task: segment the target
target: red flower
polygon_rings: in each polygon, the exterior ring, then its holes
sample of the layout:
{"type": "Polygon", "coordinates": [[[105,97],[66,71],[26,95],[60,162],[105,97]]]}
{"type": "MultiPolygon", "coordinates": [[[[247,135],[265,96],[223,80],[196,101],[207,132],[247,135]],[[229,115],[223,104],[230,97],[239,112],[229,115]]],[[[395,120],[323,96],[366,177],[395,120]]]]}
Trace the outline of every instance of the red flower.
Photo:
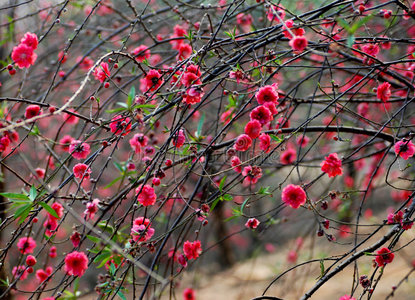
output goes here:
{"type": "Polygon", "coordinates": [[[189,44],[183,43],[179,46],[178,52],[179,50],[178,59],[180,60],[188,58],[192,53],[193,52],[192,48],[189,44]]]}
{"type": "Polygon", "coordinates": [[[157,197],[154,190],[151,186],[146,184],[147,185],[141,185],[136,189],[136,193],[138,202],[142,204],[143,206],[147,206],[154,205],[156,201],[157,197]]]}
{"type": "Polygon", "coordinates": [[[308,43],[308,42],[305,36],[294,36],[289,42],[289,44],[295,53],[296,52],[301,52],[307,47],[308,43]]]}
{"type": "Polygon", "coordinates": [[[252,144],[252,139],[246,134],[241,134],[236,140],[234,147],[236,151],[245,151],[249,149],[252,144]]]}
{"type": "Polygon", "coordinates": [[[26,259],[26,264],[29,266],[34,266],[37,262],[36,258],[34,256],[30,255],[28,255],[26,259]]]}
{"type": "Polygon", "coordinates": [[[80,159],[84,159],[89,155],[90,151],[90,147],[87,143],[83,143],[82,141],[77,140],[73,140],[70,145],[69,147],[69,151],[72,155],[75,158],[79,160],[80,159]]]}
{"type": "Polygon", "coordinates": [[[186,71],[183,75],[180,82],[186,87],[189,87],[193,85],[194,84],[199,85],[197,84],[201,84],[201,82],[199,78],[200,75],[197,74],[192,72],[186,71]]]}
{"type": "Polygon", "coordinates": [[[257,102],[261,105],[262,105],[266,103],[272,103],[277,104],[278,102],[279,96],[276,87],[271,85],[267,85],[259,89],[257,93],[255,95],[257,102]]]}
{"type": "Polygon", "coordinates": [[[78,163],[73,167],[73,171],[75,178],[81,179],[88,180],[90,176],[91,170],[87,165],[82,163],[78,163]]]}
{"type": "Polygon", "coordinates": [[[197,240],[193,242],[186,241],[183,246],[183,251],[187,259],[197,259],[202,252],[201,243],[199,240],[197,240]]]}
{"type": "Polygon", "coordinates": [[[108,77],[110,77],[110,73],[109,68],[107,63],[103,62],[99,65],[101,66],[96,67],[93,73],[94,76],[96,80],[99,80],[102,84],[106,79],[108,77]]]}
{"type": "Polygon", "coordinates": [[[377,253],[375,260],[375,261],[379,267],[383,267],[384,266],[387,264],[392,262],[394,258],[394,255],[388,248],[384,247],[383,248],[379,250],[375,253],[377,253]]]}
{"type": "MultiPolygon", "coordinates": [[[[66,123],[71,124],[77,124],[79,122],[79,118],[72,114],[68,113],[64,113],[63,115],[63,119],[64,119],[66,123]]],[[[74,110],[70,109],[67,111],[75,112],[74,110]]]]}
{"type": "Polygon", "coordinates": [[[342,175],[343,174],[342,163],[340,159],[338,157],[337,153],[330,153],[326,158],[320,165],[321,165],[321,170],[326,173],[327,173],[329,177],[334,177],[338,175],[342,175]]]}
{"type": "Polygon", "coordinates": [[[234,171],[238,173],[241,173],[242,172],[241,161],[238,156],[233,156],[231,159],[231,166],[232,166],[234,171]]]}
{"type": "Polygon", "coordinates": [[[83,275],[88,268],[88,258],[85,254],[84,252],[80,252],[74,251],[66,255],[65,260],[65,271],[66,271],[68,275],[79,276],[79,277],[83,276],[83,275]]]}
{"type": "Polygon", "coordinates": [[[88,71],[94,64],[93,60],[89,57],[88,56],[82,59],[82,57],[78,57],[76,60],[78,64],[79,63],[82,70],[88,71]]]}
{"type": "Polygon", "coordinates": [[[40,106],[36,105],[30,105],[26,108],[25,113],[25,118],[28,119],[32,118],[38,115],[41,115],[41,110],[40,106]]]}
{"type": "Polygon", "coordinates": [[[271,139],[271,138],[268,134],[262,133],[259,137],[260,142],[260,146],[259,144],[261,150],[267,153],[270,151],[271,139]]]}
{"type": "Polygon", "coordinates": [[[141,134],[135,134],[129,141],[129,143],[132,148],[137,154],[141,152],[141,147],[143,147],[147,146],[148,142],[148,137],[143,134],[139,133],[141,134]]]}
{"type": "Polygon", "coordinates": [[[247,123],[245,127],[245,134],[246,134],[252,139],[253,139],[257,138],[260,134],[262,127],[261,123],[257,120],[252,120],[247,123]]]}
{"type": "Polygon", "coordinates": [[[151,55],[150,51],[147,46],[143,45],[140,45],[132,51],[132,53],[136,59],[137,61],[142,62],[146,59],[148,60],[149,59],[151,55]]]}
{"type": "Polygon", "coordinates": [[[178,132],[173,139],[172,143],[176,148],[180,148],[184,145],[185,141],[185,137],[184,132],[183,130],[179,130],[178,132]]]}
{"type": "Polygon", "coordinates": [[[73,245],[73,247],[78,247],[80,245],[81,237],[80,233],[76,231],[70,236],[70,239],[73,245]]]}
{"type": "Polygon", "coordinates": [[[260,125],[264,125],[272,121],[273,117],[271,112],[266,106],[262,105],[255,108],[250,114],[251,121],[252,120],[257,120],[262,124],[260,125]]]}
{"type": "Polygon", "coordinates": [[[34,64],[37,58],[37,54],[35,54],[33,48],[30,47],[25,44],[19,44],[18,46],[14,47],[11,56],[13,60],[19,68],[27,68],[34,64]]]}
{"type": "Polygon", "coordinates": [[[301,136],[297,138],[297,144],[302,147],[306,147],[309,142],[310,139],[306,136],[301,136]]]}
{"type": "Polygon", "coordinates": [[[36,241],[31,237],[23,237],[22,239],[21,237],[17,243],[17,247],[22,254],[28,254],[33,253],[33,252],[36,247],[36,241]]]}
{"type": "Polygon", "coordinates": [[[154,91],[158,89],[161,85],[163,82],[162,75],[156,70],[150,70],[145,77],[146,89],[150,91],[154,91]]]}
{"type": "MultiPolygon", "coordinates": [[[[61,218],[63,215],[64,211],[63,207],[60,203],[54,202],[51,206],[51,208],[55,211],[59,218],[61,218]]],[[[50,218],[57,219],[54,216],[48,213],[48,217],[50,218]]]]}
{"type": "Polygon", "coordinates": [[[391,85],[387,82],[385,82],[381,84],[377,87],[377,98],[381,100],[383,102],[385,102],[389,100],[391,95],[391,91],[390,89],[391,85]]]}
{"type": "Polygon", "coordinates": [[[249,229],[256,229],[260,223],[260,221],[259,221],[255,218],[250,218],[250,220],[249,218],[245,224],[245,227],[249,229]]]}
{"type": "Polygon", "coordinates": [[[410,141],[405,140],[401,140],[394,145],[395,153],[405,160],[409,159],[409,158],[414,156],[415,152],[415,145],[410,141]]]}
{"type": "Polygon", "coordinates": [[[34,33],[27,32],[21,40],[21,44],[24,44],[29,47],[33,49],[33,50],[37,49],[38,43],[38,38],[36,34],[34,33]]]}
{"type": "Polygon", "coordinates": [[[65,135],[64,137],[60,139],[59,144],[61,144],[62,148],[64,151],[68,151],[71,143],[72,143],[73,140],[74,142],[74,138],[69,135],[65,135]]]}
{"type": "Polygon", "coordinates": [[[130,118],[121,116],[122,115],[118,115],[113,117],[109,125],[112,133],[117,134],[115,135],[120,135],[124,136],[130,133],[131,126],[131,122],[130,118]]]}
{"type": "Polygon", "coordinates": [[[294,148],[290,147],[289,146],[286,150],[281,153],[280,160],[281,164],[286,165],[292,164],[295,161],[296,157],[296,151],[294,148]]]}
{"type": "Polygon", "coordinates": [[[41,269],[40,269],[36,271],[36,277],[40,283],[44,282],[49,276],[52,273],[50,272],[48,273],[47,271],[48,271],[52,271],[49,269],[48,268],[46,272],[45,270],[41,269]]]}
{"type": "Polygon", "coordinates": [[[296,185],[290,184],[283,189],[282,194],[282,201],[286,204],[290,206],[295,209],[299,208],[301,205],[305,204],[306,200],[306,194],[305,192],[300,186],[296,185]]]}
{"type": "Polygon", "coordinates": [[[86,205],[86,209],[84,212],[84,217],[87,219],[85,220],[92,219],[90,220],[94,219],[95,215],[98,211],[98,205],[100,201],[98,200],[100,199],[95,199],[92,201],[87,203],[86,205]]]}
{"type": "Polygon", "coordinates": [[[183,95],[183,97],[182,102],[190,105],[198,103],[201,101],[203,96],[204,96],[204,92],[202,88],[198,86],[193,86],[186,90],[186,91],[183,95]]]}
{"type": "Polygon", "coordinates": [[[350,296],[351,295],[345,295],[341,297],[340,296],[339,300],[357,300],[355,298],[350,296]]]}
{"type": "Polygon", "coordinates": [[[190,288],[186,288],[183,292],[183,300],[195,300],[196,298],[194,290],[190,288]]]}
{"type": "Polygon", "coordinates": [[[250,165],[243,168],[242,174],[245,178],[244,179],[244,184],[246,184],[248,185],[252,183],[253,184],[257,183],[258,179],[260,179],[262,176],[262,170],[260,167],[256,166],[250,166],[250,165]]]}
{"type": "Polygon", "coordinates": [[[132,235],[134,241],[137,242],[144,242],[148,240],[153,236],[155,231],[151,226],[150,220],[146,218],[140,217],[134,220],[133,226],[131,230],[131,237],[132,235]]]}
{"type": "Polygon", "coordinates": [[[285,17],[285,11],[283,6],[282,5],[278,5],[278,6],[273,5],[271,6],[270,6],[267,12],[267,17],[269,21],[275,21],[278,23],[280,22],[280,18],[282,21],[285,17]],[[275,15],[278,14],[279,18],[275,15]]]}

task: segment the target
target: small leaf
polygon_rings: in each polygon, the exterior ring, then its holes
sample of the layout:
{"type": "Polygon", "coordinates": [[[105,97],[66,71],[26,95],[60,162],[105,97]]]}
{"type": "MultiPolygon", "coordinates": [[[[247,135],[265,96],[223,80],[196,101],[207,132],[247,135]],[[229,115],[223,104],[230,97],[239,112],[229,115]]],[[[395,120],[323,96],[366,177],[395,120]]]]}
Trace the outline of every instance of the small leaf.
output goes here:
{"type": "Polygon", "coordinates": [[[128,95],[127,102],[127,107],[130,108],[132,107],[133,101],[135,98],[135,92],[136,94],[135,88],[136,87],[132,86],[128,95]]]}
{"type": "Polygon", "coordinates": [[[93,242],[97,244],[102,240],[100,238],[89,235],[87,235],[87,238],[93,242]]]}
{"type": "Polygon", "coordinates": [[[233,197],[231,195],[227,194],[226,194],[222,196],[222,200],[227,201],[232,201],[233,199],[233,197]]]}
{"type": "Polygon", "coordinates": [[[14,214],[15,219],[17,219],[19,218],[18,224],[19,224],[23,223],[29,214],[32,208],[32,204],[30,203],[31,204],[27,204],[20,207],[16,210],[15,215],[14,214]]]}
{"type": "Polygon", "coordinates": [[[11,200],[12,200],[16,199],[14,200],[30,201],[30,200],[27,195],[14,193],[0,193],[1,196],[8,198],[11,200]]]}
{"type": "Polygon", "coordinates": [[[213,210],[217,205],[221,199],[221,197],[217,197],[219,198],[216,198],[213,202],[211,206],[210,211],[214,211],[213,210]]]}
{"type": "Polygon", "coordinates": [[[32,202],[33,201],[35,200],[37,195],[37,191],[35,187],[36,186],[32,186],[29,192],[29,198],[32,202]]]}
{"type": "Polygon", "coordinates": [[[199,137],[201,136],[201,134],[205,118],[205,114],[203,112],[201,119],[199,121],[197,128],[196,136],[199,137]]]}
{"type": "Polygon", "coordinates": [[[224,176],[220,182],[219,187],[219,191],[222,192],[224,186],[227,176],[224,176]]]}
{"type": "Polygon", "coordinates": [[[117,293],[117,294],[122,300],[126,300],[126,298],[124,294],[119,290],[117,293]]]}
{"type": "Polygon", "coordinates": [[[46,203],[42,201],[38,203],[40,205],[50,214],[56,218],[58,219],[60,218],[54,209],[51,207],[46,203]]]}

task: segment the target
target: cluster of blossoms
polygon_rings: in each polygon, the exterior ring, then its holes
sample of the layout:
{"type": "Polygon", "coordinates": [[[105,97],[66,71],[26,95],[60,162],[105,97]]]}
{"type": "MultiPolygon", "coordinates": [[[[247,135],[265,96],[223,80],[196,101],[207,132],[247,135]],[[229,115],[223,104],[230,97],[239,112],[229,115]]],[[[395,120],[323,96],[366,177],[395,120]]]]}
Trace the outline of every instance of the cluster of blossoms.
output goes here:
{"type": "Polygon", "coordinates": [[[150,220],[146,218],[140,217],[139,217],[135,219],[133,223],[133,227],[131,229],[131,235],[134,241],[137,242],[144,242],[148,240],[154,235],[155,231],[151,226],[150,220]]]}
{"type": "Polygon", "coordinates": [[[13,49],[11,56],[16,65],[20,68],[28,68],[36,62],[37,56],[35,52],[38,46],[38,39],[37,35],[33,33],[27,32],[21,40],[19,45],[15,46],[13,49]]]}

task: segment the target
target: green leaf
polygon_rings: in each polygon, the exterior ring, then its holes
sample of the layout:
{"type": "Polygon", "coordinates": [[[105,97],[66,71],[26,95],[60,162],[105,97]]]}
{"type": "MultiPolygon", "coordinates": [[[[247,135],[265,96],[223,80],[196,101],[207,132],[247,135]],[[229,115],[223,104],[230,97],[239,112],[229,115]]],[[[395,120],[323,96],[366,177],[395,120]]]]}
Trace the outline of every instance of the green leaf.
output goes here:
{"type": "Polygon", "coordinates": [[[250,197],[246,198],[248,199],[245,199],[240,208],[240,213],[242,214],[244,209],[246,205],[250,199],[250,197]]]}
{"type": "Polygon", "coordinates": [[[261,187],[258,192],[258,194],[263,195],[272,195],[270,191],[269,193],[270,187],[268,186],[266,187],[261,187]]]}
{"type": "Polygon", "coordinates": [[[322,258],[320,261],[320,278],[323,277],[323,276],[325,272],[324,261],[322,258]]]}
{"type": "Polygon", "coordinates": [[[42,201],[38,203],[40,205],[50,214],[56,218],[58,219],[60,218],[54,209],[51,207],[46,203],[42,201]]]}
{"type": "Polygon", "coordinates": [[[126,298],[124,294],[119,290],[117,293],[117,294],[122,300],[126,300],[126,298]]]}
{"type": "Polygon", "coordinates": [[[11,200],[15,200],[30,201],[30,200],[27,195],[14,193],[0,193],[1,196],[8,198],[11,200]]]}
{"type": "Polygon", "coordinates": [[[231,195],[227,194],[226,194],[222,196],[222,200],[227,201],[232,201],[233,199],[233,197],[231,195]]]}
{"type": "Polygon", "coordinates": [[[135,92],[136,94],[135,88],[136,87],[132,86],[128,95],[127,102],[127,107],[130,108],[132,107],[133,101],[135,98],[135,92]]]}
{"type": "Polygon", "coordinates": [[[350,35],[351,36],[348,36],[347,41],[347,45],[350,49],[352,47],[355,41],[355,39],[354,35],[350,35]]]}
{"type": "Polygon", "coordinates": [[[284,140],[284,135],[281,135],[281,137],[279,137],[273,134],[270,134],[270,136],[273,140],[278,142],[279,143],[283,142],[284,140]]]}
{"type": "Polygon", "coordinates": [[[35,186],[32,185],[32,186],[29,192],[29,198],[32,202],[33,201],[35,200],[37,195],[37,191],[35,187],[35,186]]]}
{"type": "Polygon", "coordinates": [[[222,192],[224,186],[227,176],[224,176],[220,182],[219,187],[219,191],[222,192]]]}
{"type": "Polygon", "coordinates": [[[203,112],[202,116],[199,121],[197,128],[196,136],[199,137],[201,136],[201,134],[205,118],[205,114],[203,112]]]}
{"type": "Polygon", "coordinates": [[[214,211],[213,210],[217,205],[221,199],[221,197],[217,197],[219,198],[216,198],[213,202],[211,206],[210,211],[214,211]]]}
{"type": "Polygon", "coordinates": [[[102,241],[101,240],[100,238],[89,235],[86,236],[86,237],[93,242],[97,244],[102,241]]]}
{"type": "Polygon", "coordinates": [[[31,203],[29,204],[23,205],[16,210],[15,215],[14,214],[15,219],[16,219],[20,218],[19,219],[18,225],[19,224],[23,223],[29,214],[32,208],[32,204],[31,203]]]}

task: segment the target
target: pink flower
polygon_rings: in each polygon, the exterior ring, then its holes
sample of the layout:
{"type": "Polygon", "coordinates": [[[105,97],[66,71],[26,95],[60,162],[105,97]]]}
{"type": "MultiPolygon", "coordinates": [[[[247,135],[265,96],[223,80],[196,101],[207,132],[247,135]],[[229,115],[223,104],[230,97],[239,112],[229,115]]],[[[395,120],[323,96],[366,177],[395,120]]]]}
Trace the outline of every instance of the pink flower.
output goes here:
{"type": "Polygon", "coordinates": [[[320,165],[321,165],[321,170],[326,173],[327,173],[329,177],[334,177],[343,174],[342,163],[340,159],[338,157],[337,153],[330,153],[326,158],[320,165]]]}
{"type": "Polygon", "coordinates": [[[27,278],[28,274],[26,267],[21,265],[22,266],[15,266],[12,270],[13,277],[16,278],[20,275],[19,280],[25,280],[27,278]]]}
{"type": "Polygon", "coordinates": [[[183,60],[184,59],[189,58],[193,51],[191,45],[184,43],[182,43],[179,47],[178,52],[179,50],[178,58],[179,60],[183,60]]]}
{"type": "MultiPolygon", "coordinates": [[[[60,203],[54,202],[51,206],[51,208],[55,211],[59,218],[61,218],[63,215],[64,211],[63,207],[60,203]]],[[[48,216],[49,218],[58,219],[52,215],[48,213],[48,216]]]]}
{"type": "Polygon", "coordinates": [[[120,135],[124,136],[130,133],[131,129],[131,122],[130,118],[121,116],[122,115],[118,115],[113,117],[109,125],[112,133],[117,134],[115,135],[120,135]]]}
{"type": "Polygon", "coordinates": [[[193,241],[195,242],[186,241],[183,246],[183,251],[187,259],[197,259],[202,252],[201,243],[199,240],[193,241]]]}
{"type": "Polygon", "coordinates": [[[261,150],[267,153],[270,151],[271,139],[271,138],[268,134],[262,133],[259,137],[260,142],[260,146],[259,144],[261,150]]]}
{"type": "Polygon", "coordinates": [[[282,201],[286,204],[290,206],[295,209],[299,208],[302,205],[306,203],[306,194],[305,192],[300,186],[296,185],[290,184],[283,189],[282,194],[282,201]]]}
{"type": "Polygon", "coordinates": [[[134,220],[133,226],[131,230],[131,237],[132,235],[134,241],[137,242],[144,242],[148,240],[153,236],[155,231],[151,226],[150,220],[146,218],[140,217],[134,220]]]}
{"type": "Polygon", "coordinates": [[[252,144],[252,139],[246,134],[241,134],[236,140],[234,147],[236,151],[245,151],[249,149],[252,144]]]}
{"type": "Polygon", "coordinates": [[[38,115],[40,115],[42,114],[40,106],[36,105],[30,105],[26,108],[25,113],[25,118],[28,119],[32,118],[38,115]]]}
{"type": "Polygon", "coordinates": [[[27,32],[21,40],[21,44],[24,44],[29,47],[33,49],[34,50],[36,50],[38,46],[38,38],[36,34],[34,33],[27,32]]]}
{"type": "Polygon", "coordinates": [[[293,250],[289,251],[289,252],[287,256],[287,261],[290,263],[295,264],[298,258],[298,256],[297,251],[293,250]]]}
{"type": "Polygon", "coordinates": [[[180,148],[184,145],[185,141],[185,138],[184,131],[180,129],[173,139],[172,143],[176,148],[180,148]]]}
{"type": "Polygon", "coordinates": [[[153,91],[157,90],[161,85],[163,82],[162,76],[157,70],[151,69],[147,74],[145,78],[146,88],[146,90],[153,91]]]}
{"type": "Polygon", "coordinates": [[[259,89],[257,93],[255,95],[257,102],[261,105],[268,103],[278,104],[279,95],[278,94],[276,86],[271,85],[267,85],[259,89]]]}
{"type": "Polygon", "coordinates": [[[245,224],[245,227],[249,229],[256,229],[260,223],[260,221],[259,221],[255,218],[250,218],[250,220],[249,218],[245,224]]]}
{"type": "Polygon", "coordinates": [[[242,174],[245,178],[244,179],[244,184],[253,184],[257,183],[258,179],[260,179],[262,176],[262,170],[260,167],[256,166],[250,166],[250,165],[243,168],[242,174]]]}
{"type": "Polygon", "coordinates": [[[281,164],[286,165],[292,164],[296,159],[296,150],[293,148],[292,147],[288,147],[286,150],[281,153],[280,160],[281,164]]]}
{"type": "Polygon", "coordinates": [[[109,68],[107,63],[103,62],[99,65],[101,66],[96,67],[93,73],[94,76],[96,80],[100,81],[102,84],[106,79],[108,77],[110,77],[110,73],[109,68]]]}
{"type": "Polygon", "coordinates": [[[143,206],[147,206],[154,205],[156,201],[157,197],[154,190],[151,186],[146,184],[147,185],[139,185],[141,186],[137,187],[136,192],[138,202],[142,204],[143,206]]]}
{"type": "Polygon", "coordinates": [[[388,248],[384,247],[383,248],[377,251],[376,254],[377,254],[375,260],[376,264],[380,267],[382,267],[386,265],[387,264],[392,262],[394,258],[394,255],[388,248]]]}
{"type": "Polygon", "coordinates": [[[142,62],[146,59],[148,60],[149,59],[151,55],[150,51],[147,46],[143,45],[140,45],[132,51],[132,53],[136,59],[137,61],[142,62]]]}
{"type": "Polygon", "coordinates": [[[303,36],[295,36],[289,41],[289,45],[290,45],[294,52],[300,53],[301,52],[307,47],[308,43],[308,42],[305,36],[301,35],[303,36]]]}
{"type": "Polygon", "coordinates": [[[246,134],[252,139],[253,139],[257,138],[260,134],[262,127],[261,123],[257,120],[252,120],[248,122],[245,127],[245,134],[246,134]]]}
{"type": "Polygon", "coordinates": [[[17,244],[17,247],[22,254],[29,254],[33,253],[33,252],[36,247],[36,241],[31,237],[22,237],[24,238],[20,238],[17,244]]]}
{"type": "Polygon", "coordinates": [[[81,179],[88,180],[92,171],[91,170],[87,165],[82,163],[78,163],[73,167],[73,171],[75,178],[81,179]]]}
{"type": "Polygon", "coordinates": [[[37,54],[35,54],[33,48],[30,47],[25,44],[19,44],[18,46],[14,47],[12,52],[11,57],[16,64],[19,68],[27,68],[34,64],[37,58],[37,54]]]}
{"type": "Polygon", "coordinates": [[[381,100],[383,102],[385,102],[389,100],[391,95],[391,91],[390,89],[391,85],[387,82],[385,82],[381,84],[377,87],[377,98],[381,100]]]}
{"type": "Polygon", "coordinates": [[[302,147],[306,147],[308,145],[310,138],[306,136],[301,136],[297,138],[297,144],[302,147]]]}
{"type": "Polygon", "coordinates": [[[235,172],[240,173],[242,172],[241,161],[238,156],[233,156],[231,159],[231,165],[233,168],[235,172]]]}
{"type": "Polygon", "coordinates": [[[183,300],[195,300],[196,298],[194,290],[190,288],[186,288],[183,292],[183,300]]]}
{"type": "Polygon", "coordinates": [[[70,145],[69,147],[69,151],[72,155],[75,158],[79,160],[80,159],[86,159],[90,152],[90,148],[89,144],[83,142],[78,140],[73,140],[70,145]]]}
{"type": "Polygon", "coordinates": [[[414,156],[415,152],[415,145],[410,141],[405,140],[401,140],[394,145],[395,153],[405,160],[409,159],[409,158],[414,156]]]}
{"type": "MultiPolygon", "coordinates": [[[[79,122],[79,118],[72,114],[68,113],[64,113],[63,118],[64,119],[66,123],[71,124],[77,124],[79,122]]],[[[68,111],[75,112],[73,109],[69,109],[68,111]]]]}
{"type": "Polygon", "coordinates": [[[59,144],[61,144],[62,149],[65,151],[69,151],[70,144],[71,144],[73,140],[74,142],[74,138],[69,135],[65,135],[64,137],[60,139],[59,144]]]}
{"type": "Polygon", "coordinates": [[[86,219],[86,220],[90,219],[93,220],[95,216],[95,215],[98,211],[98,206],[100,202],[100,200],[99,199],[95,199],[91,202],[88,202],[86,205],[86,209],[84,212],[84,216],[86,219]]]}
{"type": "Polygon", "coordinates": [[[70,236],[70,239],[73,245],[73,247],[78,247],[80,245],[81,237],[80,233],[76,231],[70,236]]]}
{"type": "Polygon", "coordinates": [[[88,263],[89,261],[87,255],[86,256],[84,252],[80,252],[74,251],[66,255],[65,260],[65,271],[66,271],[68,275],[79,276],[79,277],[83,276],[83,275],[88,268],[88,263]]]}
{"type": "Polygon", "coordinates": [[[255,108],[250,114],[251,121],[252,120],[257,120],[262,124],[260,125],[264,125],[268,123],[273,120],[273,116],[271,112],[266,106],[262,105],[255,108]]]}
{"type": "Polygon", "coordinates": [[[36,271],[36,277],[39,282],[40,283],[44,282],[49,276],[52,273],[50,272],[51,273],[46,272],[50,270],[49,269],[46,271],[42,269],[40,269],[36,271]]]}

